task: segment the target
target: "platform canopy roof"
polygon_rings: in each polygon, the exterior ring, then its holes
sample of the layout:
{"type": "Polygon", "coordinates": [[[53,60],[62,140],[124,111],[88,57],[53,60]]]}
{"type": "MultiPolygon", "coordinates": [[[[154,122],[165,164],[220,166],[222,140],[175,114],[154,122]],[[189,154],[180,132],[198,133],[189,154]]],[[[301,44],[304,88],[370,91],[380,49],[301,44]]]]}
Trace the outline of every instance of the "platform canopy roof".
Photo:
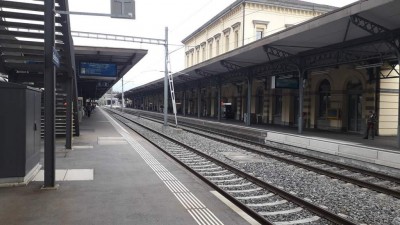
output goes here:
{"type": "Polygon", "coordinates": [[[78,92],[80,96],[84,96],[88,98],[97,99],[101,97],[109,89],[120,79],[134,66],[147,54],[147,50],[139,49],[113,48],[99,47],[75,46],[75,59],[78,77],[78,92]],[[93,63],[98,62],[103,63],[116,64],[116,75],[115,79],[102,79],[101,77],[91,78],[82,78],[82,74],[79,70],[81,62],[88,62],[93,63]]]}
{"type": "MultiPolygon", "coordinates": [[[[70,20],[68,15],[56,13],[55,39],[56,43],[55,47],[60,57],[60,66],[56,72],[57,89],[62,92],[64,82],[70,78],[74,79],[74,87],[75,97],[80,96],[86,98],[99,98],[147,54],[147,50],[138,49],[74,46],[71,34],[70,20]],[[116,65],[116,75],[115,79],[104,80],[94,76],[90,79],[81,79],[79,75],[79,64],[82,60],[93,62],[111,63],[116,65]]],[[[43,0],[0,0],[0,73],[7,74],[10,82],[20,83],[39,88],[44,87],[44,12],[45,8],[43,0]]],[[[56,10],[61,11],[68,11],[68,0],[55,0],[56,10]]]]}
{"type": "MultiPolygon", "coordinates": [[[[398,63],[395,48],[399,48],[400,26],[400,0],[382,0],[378,1],[362,0],[312,19],[261,39],[173,74],[175,87],[177,89],[184,86],[191,86],[198,87],[200,79],[211,83],[224,82],[234,82],[238,78],[242,79],[247,76],[260,77],[272,76],[287,73],[294,73],[297,77],[299,66],[302,70],[311,71],[322,70],[345,64],[350,64],[356,66],[368,66],[365,64],[398,63]]],[[[163,78],[130,90],[126,95],[145,92],[154,91],[163,87],[163,78]]]]}
{"type": "MultiPolygon", "coordinates": [[[[32,86],[43,87],[44,59],[44,12],[45,8],[43,0],[41,1],[27,0],[23,2],[14,0],[2,0],[0,6],[0,50],[1,54],[0,59],[0,72],[7,74],[10,81],[18,83],[26,83],[32,86]]],[[[73,72],[72,59],[71,55],[72,39],[70,34],[69,17],[65,15],[57,15],[56,20],[56,48],[60,56],[60,66],[57,73],[57,78],[62,80],[73,72]]],[[[56,10],[67,10],[67,0],[56,0],[56,10]]]]}

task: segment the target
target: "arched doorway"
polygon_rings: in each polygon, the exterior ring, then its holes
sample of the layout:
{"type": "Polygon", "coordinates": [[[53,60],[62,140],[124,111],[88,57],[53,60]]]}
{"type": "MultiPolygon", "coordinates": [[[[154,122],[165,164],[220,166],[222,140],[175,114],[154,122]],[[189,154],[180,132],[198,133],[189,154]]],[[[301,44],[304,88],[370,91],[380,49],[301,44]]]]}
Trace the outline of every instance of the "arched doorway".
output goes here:
{"type": "Polygon", "coordinates": [[[347,83],[347,84],[348,106],[348,116],[347,114],[348,122],[348,131],[351,132],[361,132],[362,120],[362,90],[363,92],[362,84],[359,79],[354,78],[347,83]]]}

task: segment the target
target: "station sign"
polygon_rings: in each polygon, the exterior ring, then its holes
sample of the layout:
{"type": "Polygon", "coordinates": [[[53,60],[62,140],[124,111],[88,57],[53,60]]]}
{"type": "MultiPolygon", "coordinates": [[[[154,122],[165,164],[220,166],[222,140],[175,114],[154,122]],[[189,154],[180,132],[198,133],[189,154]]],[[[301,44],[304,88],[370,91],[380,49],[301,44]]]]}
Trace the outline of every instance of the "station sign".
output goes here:
{"type": "Polygon", "coordinates": [[[95,62],[87,62],[83,61],[79,63],[79,76],[82,78],[107,79],[110,80],[115,80],[117,76],[117,66],[115,63],[95,62]]]}
{"type": "Polygon", "coordinates": [[[53,47],[52,61],[54,65],[58,68],[60,67],[60,56],[56,49],[56,48],[53,47]]]}

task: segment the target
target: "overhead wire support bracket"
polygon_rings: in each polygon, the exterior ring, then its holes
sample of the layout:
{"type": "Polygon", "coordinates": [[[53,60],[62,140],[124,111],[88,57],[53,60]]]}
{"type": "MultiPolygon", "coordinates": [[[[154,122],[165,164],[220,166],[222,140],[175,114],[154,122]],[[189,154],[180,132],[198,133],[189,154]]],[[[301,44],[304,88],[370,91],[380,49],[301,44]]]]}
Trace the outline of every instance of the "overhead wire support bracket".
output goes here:
{"type": "Polygon", "coordinates": [[[74,37],[89,38],[107,40],[117,41],[132,42],[149,44],[164,45],[167,43],[166,40],[162,39],[149,38],[143,37],[127,36],[123,35],[119,35],[100,33],[85,32],[77,31],[71,31],[71,35],[74,37]]]}
{"type": "MultiPolygon", "coordinates": [[[[75,15],[92,16],[110,17],[115,18],[121,18],[121,17],[121,15],[114,14],[100,13],[81,12],[67,11],[65,11],[55,10],[55,13],[65,15],[75,15]]],[[[122,17],[123,18],[132,18],[130,17],[122,17]]]]}

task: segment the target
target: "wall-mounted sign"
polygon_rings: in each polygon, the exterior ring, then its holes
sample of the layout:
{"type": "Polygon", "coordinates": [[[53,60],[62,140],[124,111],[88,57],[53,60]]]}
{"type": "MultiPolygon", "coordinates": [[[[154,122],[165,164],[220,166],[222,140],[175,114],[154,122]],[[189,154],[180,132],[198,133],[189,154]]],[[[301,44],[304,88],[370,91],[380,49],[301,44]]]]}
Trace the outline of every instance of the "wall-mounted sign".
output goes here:
{"type": "Polygon", "coordinates": [[[81,78],[87,78],[106,79],[116,79],[117,75],[117,65],[114,63],[93,62],[92,62],[80,62],[79,65],[79,74],[81,78]]]}
{"type": "Polygon", "coordinates": [[[53,47],[53,51],[52,60],[54,65],[58,68],[60,67],[60,56],[57,51],[56,48],[53,47]]]}
{"type": "Polygon", "coordinates": [[[287,78],[285,77],[275,77],[275,88],[292,89],[298,89],[299,87],[299,79],[296,77],[287,78]]]}

